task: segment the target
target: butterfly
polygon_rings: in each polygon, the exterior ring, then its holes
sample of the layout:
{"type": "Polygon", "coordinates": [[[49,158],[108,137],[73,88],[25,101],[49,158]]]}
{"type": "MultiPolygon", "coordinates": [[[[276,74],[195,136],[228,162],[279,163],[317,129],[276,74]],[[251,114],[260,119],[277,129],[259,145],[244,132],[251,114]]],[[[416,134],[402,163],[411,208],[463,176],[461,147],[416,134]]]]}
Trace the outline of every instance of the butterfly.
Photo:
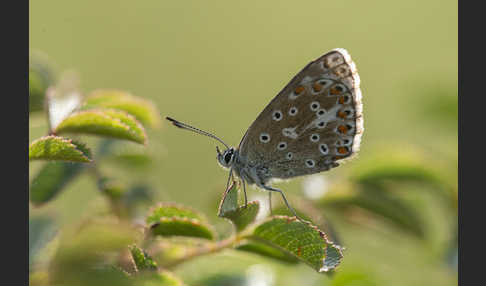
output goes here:
{"type": "Polygon", "coordinates": [[[218,164],[230,170],[227,187],[234,173],[242,182],[245,198],[245,206],[247,203],[246,184],[254,185],[269,192],[270,206],[272,192],[279,193],[288,208],[297,218],[301,220],[289,203],[282,190],[272,187],[270,183],[276,179],[287,179],[327,171],[338,166],[341,161],[350,158],[358,152],[363,131],[362,99],[360,87],[360,80],[355,64],[346,50],[339,48],[330,51],[306,65],[270,102],[258,116],[248,129],[237,148],[231,147],[214,135],[171,118],[166,118],[175,126],[213,138],[223,144],[226,149],[222,152],[216,147],[218,164]]]}

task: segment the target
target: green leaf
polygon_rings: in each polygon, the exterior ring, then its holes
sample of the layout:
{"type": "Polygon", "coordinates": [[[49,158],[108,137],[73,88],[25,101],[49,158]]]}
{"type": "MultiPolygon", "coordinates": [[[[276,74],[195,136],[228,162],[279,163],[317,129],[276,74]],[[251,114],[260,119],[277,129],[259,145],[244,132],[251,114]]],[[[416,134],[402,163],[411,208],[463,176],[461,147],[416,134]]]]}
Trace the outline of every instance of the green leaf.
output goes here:
{"type": "Polygon", "coordinates": [[[147,224],[157,223],[160,219],[165,217],[170,218],[176,217],[177,218],[186,218],[198,220],[203,220],[202,215],[193,210],[189,208],[170,203],[159,203],[158,205],[150,210],[149,215],[146,220],[147,224]]]}
{"type": "Polygon", "coordinates": [[[195,237],[207,239],[213,239],[214,237],[213,233],[208,225],[204,224],[199,221],[193,219],[181,218],[161,218],[159,222],[151,225],[151,230],[154,235],[167,236],[180,236],[195,237]]]}
{"type": "Polygon", "coordinates": [[[118,111],[113,109],[97,109],[93,110],[80,111],[72,114],[61,122],[55,129],[55,134],[68,133],[80,133],[104,136],[122,139],[130,140],[138,143],[145,144],[147,139],[145,131],[142,125],[132,116],[122,111],[118,111]]]}
{"type": "MultiPolygon", "coordinates": [[[[285,204],[281,201],[280,201],[273,205],[274,206],[272,210],[272,215],[292,216],[294,216],[294,215],[285,204]]],[[[294,208],[294,209],[297,215],[304,220],[309,222],[314,223],[314,222],[309,214],[300,210],[299,208],[295,207],[294,208]]]]}
{"type": "Polygon", "coordinates": [[[137,269],[137,271],[152,270],[157,270],[157,263],[144,251],[140,248],[135,245],[134,245],[129,246],[129,247],[132,257],[137,269]]]}
{"type": "Polygon", "coordinates": [[[297,220],[297,219],[285,216],[275,216],[267,219],[261,223],[254,229],[253,233],[247,236],[247,238],[278,248],[284,251],[309,265],[318,272],[327,272],[333,269],[339,265],[342,258],[342,252],[341,247],[328,240],[326,234],[314,226],[297,220]]]}
{"type": "Polygon", "coordinates": [[[89,150],[83,145],[73,141],[73,140],[60,137],[56,136],[45,136],[34,141],[30,144],[29,149],[29,160],[54,160],[76,162],[81,162],[85,163],[91,161],[90,156],[89,150]]]}
{"type": "Polygon", "coordinates": [[[238,207],[238,203],[237,188],[235,181],[233,181],[229,187],[225,191],[221,200],[218,210],[218,216],[223,217],[228,212],[232,212],[236,211],[238,207]]]}
{"type": "Polygon", "coordinates": [[[152,127],[159,127],[161,124],[159,113],[156,107],[151,101],[138,97],[136,97],[124,91],[108,89],[101,89],[91,92],[86,98],[84,108],[101,107],[123,110],[132,115],[145,125],[152,127]]]}
{"type": "Polygon", "coordinates": [[[259,210],[259,201],[252,201],[247,204],[247,206],[242,206],[238,207],[235,211],[230,211],[225,213],[222,217],[229,219],[235,227],[237,232],[240,232],[246,228],[246,227],[254,222],[259,210]]]}
{"type": "Polygon", "coordinates": [[[138,137],[140,141],[139,143],[146,143],[146,135],[144,127],[131,115],[123,111],[121,111],[114,109],[97,109],[108,115],[119,120],[130,128],[131,132],[133,132],[138,137]]]}
{"type": "Polygon", "coordinates": [[[234,181],[232,183],[225,192],[219,206],[218,215],[219,216],[230,220],[235,227],[237,232],[240,232],[244,229],[250,224],[254,222],[259,210],[259,201],[253,201],[248,203],[247,206],[237,206],[237,194],[238,190],[234,181]]]}
{"type": "Polygon", "coordinates": [[[287,263],[291,263],[292,264],[300,262],[297,258],[278,248],[265,244],[261,243],[254,241],[256,242],[247,242],[236,247],[237,250],[239,250],[257,254],[268,257],[287,263]]]}
{"type": "MultiPolygon", "coordinates": [[[[328,239],[332,241],[337,244],[340,244],[339,236],[329,220],[325,217],[323,213],[321,208],[319,208],[313,204],[308,203],[302,204],[302,200],[299,205],[293,207],[298,216],[304,220],[310,222],[315,225],[327,235],[328,239]]],[[[295,216],[282,201],[278,201],[277,207],[273,207],[272,215],[295,216]]],[[[294,204],[299,202],[299,198],[295,198],[294,204]]]]}
{"type": "Polygon", "coordinates": [[[52,199],[70,182],[78,175],[83,168],[84,164],[80,163],[52,162],[47,162],[33,179],[30,185],[30,201],[35,205],[40,205],[52,199]]]}
{"type": "Polygon", "coordinates": [[[214,239],[214,234],[212,228],[201,215],[186,207],[179,206],[174,204],[160,204],[150,211],[146,221],[151,230],[153,235],[168,236],[182,236],[195,237],[209,239],[214,239]]]}

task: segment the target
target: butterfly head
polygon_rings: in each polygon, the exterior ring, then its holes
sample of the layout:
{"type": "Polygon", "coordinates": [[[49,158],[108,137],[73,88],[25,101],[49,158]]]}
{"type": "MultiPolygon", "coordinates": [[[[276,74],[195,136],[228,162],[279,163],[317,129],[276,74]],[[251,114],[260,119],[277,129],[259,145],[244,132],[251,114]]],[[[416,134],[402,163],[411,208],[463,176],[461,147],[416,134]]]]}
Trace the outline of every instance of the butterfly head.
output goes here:
{"type": "Polygon", "coordinates": [[[227,149],[223,152],[220,151],[218,147],[216,147],[217,151],[217,158],[218,162],[222,167],[227,168],[231,167],[234,161],[235,155],[235,148],[231,147],[227,149]]]}

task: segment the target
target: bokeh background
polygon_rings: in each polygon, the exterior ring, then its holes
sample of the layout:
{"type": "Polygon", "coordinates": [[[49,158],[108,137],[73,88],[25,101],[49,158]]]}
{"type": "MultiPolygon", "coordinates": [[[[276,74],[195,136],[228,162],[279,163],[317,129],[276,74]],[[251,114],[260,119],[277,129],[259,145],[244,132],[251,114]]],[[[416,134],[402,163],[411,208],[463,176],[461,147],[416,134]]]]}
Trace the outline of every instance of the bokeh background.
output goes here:
{"type": "MultiPolygon", "coordinates": [[[[317,273],[305,265],[287,265],[250,254],[227,252],[194,260],[178,267],[175,272],[189,285],[201,285],[219,275],[260,278],[254,285],[457,285],[457,243],[454,238],[457,219],[457,143],[457,1],[444,0],[376,1],[221,1],[128,1],[124,0],[84,1],[31,0],[29,4],[29,45],[31,50],[45,54],[56,71],[75,70],[80,76],[81,91],[86,92],[99,88],[118,88],[153,101],[161,112],[161,117],[170,116],[215,133],[231,145],[237,145],[247,128],[266,105],[300,69],[313,59],[334,48],[347,48],[356,64],[361,78],[365,129],[359,157],[340,167],[319,175],[315,188],[323,189],[317,200],[325,197],[330,185],[343,184],[362,168],[373,168],[373,162],[390,160],[422,162],[425,169],[434,166],[441,170],[442,178],[453,190],[447,203],[434,187],[412,182],[392,184],[393,194],[412,210],[423,230],[420,236],[358,207],[345,211],[327,210],[333,227],[346,250],[343,262],[333,277],[317,273]]],[[[148,153],[152,163],[133,172],[119,169],[116,162],[104,166],[106,172],[117,176],[127,184],[147,184],[153,191],[155,201],[176,201],[201,211],[224,232],[228,224],[216,217],[216,209],[228,174],[216,164],[215,141],[179,130],[164,122],[162,128],[149,131],[148,153]]],[[[48,205],[29,210],[31,217],[47,214],[54,217],[61,228],[84,220],[106,208],[106,203],[99,195],[95,185],[86,175],[82,175],[48,205]]],[[[45,114],[33,111],[30,115],[29,142],[46,134],[47,127],[45,114]]],[[[305,196],[306,178],[278,184],[294,201],[305,196]]],[[[265,197],[262,191],[250,189],[250,199],[265,197]]],[[[30,177],[34,176],[42,164],[30,163],[30,177]]]]}

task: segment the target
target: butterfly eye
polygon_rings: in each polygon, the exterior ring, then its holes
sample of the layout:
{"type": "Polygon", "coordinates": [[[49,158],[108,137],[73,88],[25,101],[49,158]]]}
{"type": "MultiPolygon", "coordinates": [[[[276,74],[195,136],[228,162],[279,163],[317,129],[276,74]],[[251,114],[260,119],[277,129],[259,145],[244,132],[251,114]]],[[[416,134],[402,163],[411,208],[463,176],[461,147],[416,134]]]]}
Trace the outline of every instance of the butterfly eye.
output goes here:
{"type": "Polygon", "coordinates": [[[224,160],[227,164],[231,161],[232,157],[233,154],[228,152],[224,157],[224,160]]]}
{"type": "Polygon", "coordinates": [[[319,102],[315,101],[313,101],[310,105],[311,112],[312,111],[317,111],[315,110],[319,109],[320,105],[319,102]]]}
{"type": "Polygon", "coordinates": [[[285,142],[280,142],[277,147],[279,151],[280,150],[285,150],[287,146],[287,143],[285,142]]]}

